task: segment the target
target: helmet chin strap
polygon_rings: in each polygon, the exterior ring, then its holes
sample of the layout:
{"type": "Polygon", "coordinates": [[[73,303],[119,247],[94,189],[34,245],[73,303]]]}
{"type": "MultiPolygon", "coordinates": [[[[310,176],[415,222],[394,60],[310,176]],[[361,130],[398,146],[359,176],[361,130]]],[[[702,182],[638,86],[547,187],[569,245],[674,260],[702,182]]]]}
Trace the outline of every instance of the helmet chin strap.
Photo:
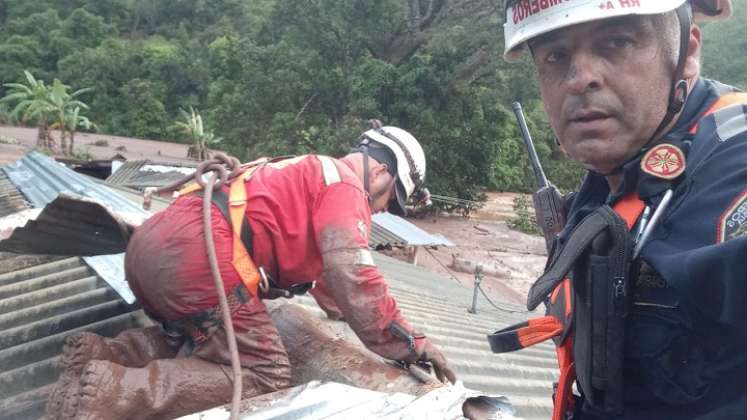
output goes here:
{"type": "Polygon", "coordinates": [[[369,140],[364,138],[360,143],[359,148],[362,149],[363,155],[363,178],[364,188],[369,205],[370,207],[373,203],[373,198],[371,197],[370,190],[369,165],[369,150],[368,146],[369,140]]]}
{"type": "Polygon", "coordinates": [[[688,95],[688,87],[687,82],[684,78],[684,69],[687,59],[687,53],[689,48],[690,28],[692,19],[690,10],[686,2],[675,10],[680,24],[680,46],[677,66],[674,73],[673,84],[670,95],[666,114],[649,141],[646,145],[647,146],[656,139],[672,120],[683,108],[688,95]]]}
{"type": "Polygon", "coordinates": [[[640,156],[657,140],[674,118],[683,108],[688,96],[688,86],[687,82],[684,78],[684,69],[687,59],[687,54],[689,47],[690,31],[690,27],[692,20],[691,12],[687,2],[675,9],[680,26],[680,44],[678,60],[674,73],[673,83],[669,97],[666,114],[653,134],[643,147],[636,154],[621,165],[606,173],[591,171],[604,176],[609,176],[622,173],[624,165],[629,162],[636,159],[640,156]]]}

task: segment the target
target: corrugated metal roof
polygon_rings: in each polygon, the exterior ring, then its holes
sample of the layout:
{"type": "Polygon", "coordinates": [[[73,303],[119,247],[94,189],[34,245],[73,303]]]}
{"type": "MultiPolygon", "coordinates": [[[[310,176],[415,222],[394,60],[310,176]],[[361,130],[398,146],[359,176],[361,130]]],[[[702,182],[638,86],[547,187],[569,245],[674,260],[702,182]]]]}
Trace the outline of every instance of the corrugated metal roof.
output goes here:
{"type": "Polygon", "coordinates": [[[22,195],[12,183],[4,172],[0,170],[0,217],[1,217],[29,208],[25,200],[22,195]]]}
{"type": "Polygon", "coordinates": [[[121,164],[105,181],[109,183],[115,185],[124,185],[134,174],[138,172],[141,167],[149,163],[149,160],[138,160],[134,161],[126,161],[121,164]]]}
{"type": "Polygon", "coordinates": [[[385,212],[372,215],[372,230],[369,241],[369,246],[376,249],[382,246],[454,246],[454,244],[442,235],[437,235],[431,234],[423,230],[401,217],[385,212]]]}
{"type": "Polygon", "coordinates": [[[19,188],[23,194],[34,207],[42,207],[53,200],[62,191],[94,199],[107,204],[118,212],[131,213],[143,213],[144,211],[133,203],[106,187],[101,186],[86,176],[76,173],[48,156],[35,151],[28,154],[22,159],[2,167],[15,186],[19,188]]]}
{"type": "Polygon", "coordinates": [[[83,331],[92,331],[107,336],[113,336],[127,328],[146,325],[148,319],[135,307],[127,304],[98,276],[79,257],[63,257],[35,256],[0,253],[0,413],[0,417],[7,420],[36,419],[42,417],[48,395],[60,372],[58,364],[63,342],[68,335],[83,331]]]}
{"type": "MultiPolygon", "coordinates": [[[[53,159],[38,152],[31,152],[22,159],[2,167],[10,180],[23,194],[34,207],[42,207],[52,201],[62,192],[68,193],[94,199],[106,204],[120,213],[138,215],[145,218],[149,213],[112,190],[90,179],[67,168],[53,159]]],[[[84,257],[85,261],[129,303],[135,302],[134,296],[124,280],[123,261],[123,254],[105,255],[107,256],[84,257]]]]}
{"type": "MultiPolygon", "coordinates": [[[[142,312],[127,304],[78,257],[59,257],[0,253],[0,414],[3,419],[34,419],[42,417],[48,395],[60,372],[58,362],[64,340],[68,335],[82,331],[93,331],[108,336],[114,336],[123,329],[144,325],[148,322],[142,312]]],[[[14,184],[10,182],[4,171],[0,171],[0,185],[2,189],[0,217],[27,208],[26,201],[14,184]]],[[[56,180],[52,178],[37,178],[36,183],[40,189],[56,180]]],[[[34,197],[44,197],[43,193],[36,193],[34,197]]]]}
{"type": "Polygon", "coordinates": [[[148,187],[161,187],[172,183],[181,179],[186,175],[192,174],[195,170],[195,166],[190,166],[166,164],[158,164],[148,160],[141,161],[126,162],[115,171],[110,177],[106,179],[107,183],[115,185],[120,185],[139,190],[143,190],[148,187]]]}
{"type": "Polygon", "coordinates": [[[21,212],[0,220],[0,231],[15,225],[10,237],[0,241],[0,251],[23,253],[44,253],[58,255],[82,255],[89,256],[121,253],[126,250],[127,241],[134,227],[97,202],[76,196],[70,196],[62,192],[58,197],[44,208],[21,212]],[[39,213],[34,217],[33,213],[39,213]]]}
{"type": "MultiPolygon", "coordinates": [[[[0,274],[0,369],[0,394],[6,399],[0,401],[1,417],[11,419],[40,419],[51,386],[60,371],[56,364],[66,335],[85,330],[112,336],[125,328],[143,325],[147,322],[141,312],[130,313],[127,306],[77,258],[35,260],[30,266],[22,260],[28,257],[0,255],[0,267],[14,267],[9,273],[0,274]]],[[[445,278],[425,271],[409,264],[375,253],[375,259],[390,285],[391,291],[407,320],[426,334],[445,354],[465,386],[492,394],[508,396],[519,416],[529,419],[547,419],[551,409],[550,394],[557,370],[551,344],[544,344],[516,353],[497,355],[490,352],[485,335],[497,329],[525,319],[526,315],[499,311],[490,307],[483,301],[479,302],[477,315],[466,312],[471,302],[471,291],[445,278]]],[[[292,299],[320,318],[326,317],[311,297],[304,296],[292,299]]],[[[346,337],[355,337],[350,330],[346,337]]]]}

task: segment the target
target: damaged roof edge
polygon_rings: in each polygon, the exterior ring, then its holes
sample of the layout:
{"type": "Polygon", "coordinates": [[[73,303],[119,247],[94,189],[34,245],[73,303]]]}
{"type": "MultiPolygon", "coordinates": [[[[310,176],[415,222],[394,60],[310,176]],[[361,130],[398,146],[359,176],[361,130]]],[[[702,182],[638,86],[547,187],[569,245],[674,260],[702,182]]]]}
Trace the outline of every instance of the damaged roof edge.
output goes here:
{"type": "MultiPolygon", "coordinates": [[[[0,168],[7,174],[8,178],[21,192],[32,206],[37,208],[44,207],[63,193],[95,200],[100,203],[104,203],[118,215],[129,215],[133,221],[146,219],[150,214],[131,201],[109,188],[73,171],[49,157],[35,151],[28,154],[18,161],[11,163],[0,168]]],[[[122,255],[100,255],[92,257],[85,257],[85,262],[129,303],[134,303],[134,297],[124,278],[123,261],[122,255]]],[[[65,241],[71,243],[69,230],[65,241]]],[[[121,249],[112,249],[113,252],[121,252],[121,249]]],[[[91,253],[79,253],[79,255],[86,255],[91,253]]]]}

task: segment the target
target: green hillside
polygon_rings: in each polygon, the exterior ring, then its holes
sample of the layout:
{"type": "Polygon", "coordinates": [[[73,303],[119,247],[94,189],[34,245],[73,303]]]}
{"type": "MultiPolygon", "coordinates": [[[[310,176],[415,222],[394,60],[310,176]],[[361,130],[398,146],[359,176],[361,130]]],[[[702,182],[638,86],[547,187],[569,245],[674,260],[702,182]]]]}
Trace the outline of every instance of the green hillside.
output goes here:
{"type": "MultiPolygon", "coordinates": [[[[186,141],[182,130],[175,124],[184,109],[201,113],[207,129],[223,139],[218,146],[243,159],[264,155],[312,153],[344,154],[372,117],[415,132],[428,151],[431,190],[439,194],[473,198],[484,189],[528,191],[534,184],[510,107],[512,100],[523,100],[541,157],[552,180],[567,190],[579,182],[581,171],[562,158],[540,108],[531,65],[508,65],[501,60],[500,0],[145,0],[0,0],[0,83],[24,81],[23,69],[48,82],[57,77],[74,89],[93,88],[80,98],[91,107],[86,114],[105,133],[147,138],[186,141]]],[[[745,38],[744,13],[737,1],[738,19],[725,26],[706,26],[705,74],[744,86],[747,82],[742,66],[745,38]]]]}

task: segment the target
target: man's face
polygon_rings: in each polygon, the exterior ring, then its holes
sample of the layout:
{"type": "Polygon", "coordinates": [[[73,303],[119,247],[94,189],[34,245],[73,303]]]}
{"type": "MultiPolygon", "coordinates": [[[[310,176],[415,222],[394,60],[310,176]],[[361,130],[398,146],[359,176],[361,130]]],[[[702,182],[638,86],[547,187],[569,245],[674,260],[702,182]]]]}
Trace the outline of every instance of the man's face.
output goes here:
{"type": "Polygon", "coordinates": [[[563,148],[571,157],[589,169],[602,173],[611,172],[637,153],[653,135],[665,114],[670,90],[673,66],[651,20],[646,17],[625,17],[582,24],[558,30],[542,36],[530,43],[537,72],[542,99],[553,129],[563,148]]]}
{"type": "Polygon", "coordinates": [[[396,199],[395,185],[397,180],[389,174],[387,164],[378,164],[370,168],[369,175],[369,192],[371,199],[371,209],[372,213],[377,213],[386,211],[391,201],[396,199]]]}

